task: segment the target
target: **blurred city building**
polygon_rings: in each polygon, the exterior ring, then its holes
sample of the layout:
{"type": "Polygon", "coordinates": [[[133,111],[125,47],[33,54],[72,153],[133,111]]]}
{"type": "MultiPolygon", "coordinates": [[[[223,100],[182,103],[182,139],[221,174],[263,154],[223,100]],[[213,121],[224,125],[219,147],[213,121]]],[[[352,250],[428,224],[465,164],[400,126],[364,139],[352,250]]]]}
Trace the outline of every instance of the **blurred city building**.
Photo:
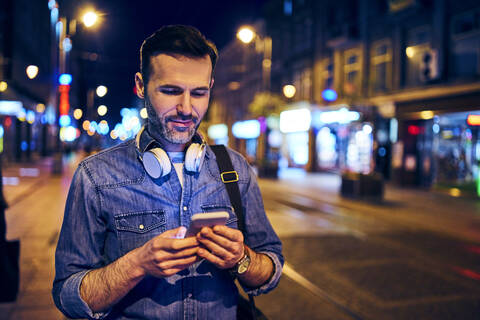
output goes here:
{"type": "Polygon", "coordinates": [[[55,112],[51,99],[53,87],[51,45],[52,41],[50,23],[52,17],[45,1],[9,0],[2,0],[0,4],[0,153],[6,161],[28,161],[34,153],[45,155],[52,151],[54,144],[55,129],[50,125],[54,122],[55,112]]]}
{"type": "MultiPolygon", "coordinates": [[[[217,70],[213,103],[227,109],[215,122],[228,124],[230,129],[235,122],[258,118],[258,114],[253,114],[251,106],[258,94],[266,91],[273,97],[282,97],[279,126],[272,121],[266,127],[273,136],[265,139],[278,143],[280,164],[299,167],[312,171],[327,170],[341,173],[354,172],[364,174],[381,173],[383,177],[402,185],[445,188],[455,188],[476,193],[479,184],[480,143],[479,139],[480,91],[480,7],[479,1],[427,0],[347,0],[325,1],[301,0],[271,0],[265,6],[265,20],[252,28],[264,38],[270,36],[272,45],[270,88],[265,88],[262,84],[262,65],[265,52],[256,48],[254,43],[247,46],[235,39],[222,51],[217,70]],[[286,85],[295,90],[286,95],[286,85]],[[305,125],[292,125],[301,122],[305,125]]],[[[258,139],[239,139],[231,136],[230,145],[239,148],[239,140],[255,147],[238,149],[258,160],[258,139]]]]}

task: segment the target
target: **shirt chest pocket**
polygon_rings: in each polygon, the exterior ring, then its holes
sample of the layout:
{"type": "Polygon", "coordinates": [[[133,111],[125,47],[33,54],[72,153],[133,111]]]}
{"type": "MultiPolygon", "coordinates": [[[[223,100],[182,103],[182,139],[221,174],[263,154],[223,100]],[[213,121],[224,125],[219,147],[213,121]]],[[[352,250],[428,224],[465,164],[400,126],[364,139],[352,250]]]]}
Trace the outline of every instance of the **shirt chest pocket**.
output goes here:
{"type": "Polygon", "coordinates": [[[162,210],[154,210],[152,211],[148,211],[134,212],[116,215],[115,218],[115,224],[118,238],[122,252],[125,253],[141,246],[154,237],[166,231],[166,225],[165,212],[162,210]]]}

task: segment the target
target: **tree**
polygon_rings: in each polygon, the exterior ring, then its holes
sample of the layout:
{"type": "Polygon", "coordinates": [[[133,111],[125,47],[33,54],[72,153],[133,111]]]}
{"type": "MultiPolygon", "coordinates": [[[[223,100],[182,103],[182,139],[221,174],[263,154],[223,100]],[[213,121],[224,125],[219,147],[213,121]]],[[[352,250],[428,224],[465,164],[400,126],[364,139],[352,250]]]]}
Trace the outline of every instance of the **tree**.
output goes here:
{"type": "Polygon", "coordinates": [[[255,95],[253,100],[248,107],[249,112],[252,117],[257,118],[261,116],[266,117],[271,115],[275,115],[279,116],[280,112],[281,112],[283,107],[286,105],[286,101],[279,95],[274,93],[268,92],[260,92],[255,95]]]}

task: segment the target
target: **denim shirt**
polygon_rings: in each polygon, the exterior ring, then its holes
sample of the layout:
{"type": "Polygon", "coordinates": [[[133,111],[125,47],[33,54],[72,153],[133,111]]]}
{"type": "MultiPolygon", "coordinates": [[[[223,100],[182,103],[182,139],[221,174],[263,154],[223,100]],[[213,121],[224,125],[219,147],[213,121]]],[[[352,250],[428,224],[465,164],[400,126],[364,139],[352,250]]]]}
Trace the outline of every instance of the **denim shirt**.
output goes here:
{"type": "MultiPolygon", "coordinates": [[[[55,262],[56,273],[52,292],[55,304],[66,315],[72,318],[119,319],[235,319],[238,291],[233,279],[228,271],[219,269],[207,261],[203,260],[172,276],[164,278],[147,276],[110,310],[102,313],[94,313],[80,296],[79,287],[84,276],[91,270],[105,266],[167,230],[183,226],[188,227],[192,214],[215,211],[227,211],[230,216],[226,226],[237,228],[237,218],[230,203],[229,197],[221,179],[214,152],[208,147],[201,171],[195,173],[183,170],[184,182],[182,189],[173,166],[169,175],[153,180],[145,171],[139,159],[134,140],[131,140],[91,156],[82,161],[76,171],[68,195],[63,223],[56,251],[55,262]]],[[[228,149],[233,164],[239,176],[239,186],[245,211],[245,243],[256,252],[268,255],[274,263],[275,273],[267,283],[258,288],[242,287],[248,294],[259,295],[275,288],[280,278],[284,261],[281,250],[281,243],[266,216],[259,188],[254,173],[242,156],[233,150],[228,149]]],[[[141,135],[140,148],[146,150],[148,142],[141,135]]]]}

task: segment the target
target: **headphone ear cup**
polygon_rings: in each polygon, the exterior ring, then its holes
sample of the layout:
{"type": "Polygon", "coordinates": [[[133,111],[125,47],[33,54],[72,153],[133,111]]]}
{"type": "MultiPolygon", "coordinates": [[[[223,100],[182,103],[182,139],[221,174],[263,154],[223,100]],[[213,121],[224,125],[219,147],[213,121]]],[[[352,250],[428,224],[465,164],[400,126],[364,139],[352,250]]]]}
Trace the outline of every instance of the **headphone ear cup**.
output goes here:
{"type": "Polygon", "coordinates": [[[191,172],[199,172],[201,169],[206,151],[205,144],[194,143],[189,146],[189,147],[186,152],[185,159],[185,169],[191,172]]]}
{"type": "Polygon", "coordinates": [[[171,170],[171,164],[167,154],[163,149],[159,148],[153,148],[143,154],[143,164],[146,171],[152,178],[156,179],[165,176],[169,174],[171,170]]]}

